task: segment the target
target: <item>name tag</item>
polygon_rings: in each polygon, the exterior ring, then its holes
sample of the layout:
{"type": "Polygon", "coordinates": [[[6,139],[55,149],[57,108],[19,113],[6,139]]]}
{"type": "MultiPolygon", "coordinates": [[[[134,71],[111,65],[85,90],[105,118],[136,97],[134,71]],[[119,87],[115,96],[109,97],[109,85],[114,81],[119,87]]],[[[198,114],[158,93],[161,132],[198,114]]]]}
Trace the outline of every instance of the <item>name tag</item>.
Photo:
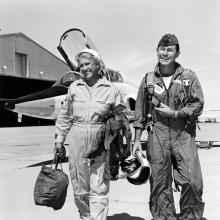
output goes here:
{"type": "Polygon", "coordinates": [[[160,86],[156,84],[154,86],[154,92],[158,94],[162,94],[165,90],[165,87],[161,84],[160,86]]]}

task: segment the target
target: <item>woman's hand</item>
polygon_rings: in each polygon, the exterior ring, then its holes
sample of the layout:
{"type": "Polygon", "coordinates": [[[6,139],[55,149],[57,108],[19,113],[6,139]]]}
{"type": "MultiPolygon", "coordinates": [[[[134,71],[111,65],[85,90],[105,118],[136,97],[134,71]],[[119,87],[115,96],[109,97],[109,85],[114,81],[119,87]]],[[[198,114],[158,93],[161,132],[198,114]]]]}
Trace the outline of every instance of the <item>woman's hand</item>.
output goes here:
{"type": "Polygon", "coordinates": [[[54,158],[57,159],[58,159],[62,162],[64,161],[66,156],[66,152],[65,148],[62,143],[55,143],[54,152],[54,158]]]}

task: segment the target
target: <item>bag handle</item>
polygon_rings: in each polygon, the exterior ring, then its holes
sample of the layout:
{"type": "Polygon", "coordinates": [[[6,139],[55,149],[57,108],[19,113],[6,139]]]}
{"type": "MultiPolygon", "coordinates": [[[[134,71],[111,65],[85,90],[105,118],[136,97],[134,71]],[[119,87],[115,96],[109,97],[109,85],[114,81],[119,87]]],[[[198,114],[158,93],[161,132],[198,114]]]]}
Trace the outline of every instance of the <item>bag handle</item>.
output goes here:
{"type": "Polygon", "coordinates": [[[58,158],[54,157],[52,164],[51,165],[51,169],[54,163],[55,164],[55,168],[57,171],[58,165],[59,163],[62,171],[63,171],[61,160],[58,158]]]}

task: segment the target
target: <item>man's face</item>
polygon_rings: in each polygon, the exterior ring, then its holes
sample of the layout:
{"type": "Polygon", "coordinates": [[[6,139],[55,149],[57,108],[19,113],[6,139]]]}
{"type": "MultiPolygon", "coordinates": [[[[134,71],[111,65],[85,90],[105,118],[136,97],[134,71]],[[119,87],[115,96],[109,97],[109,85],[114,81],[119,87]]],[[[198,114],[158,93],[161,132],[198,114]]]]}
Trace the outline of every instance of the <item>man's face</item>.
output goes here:
{"type": "Polygon", "coordinates": [[[159,46],[157,50],[157,54],[159,63],[162,65],[169,65],[175,62],[175,59],[179,56],[179,52],[176,51],[176,45],[172,45],[170,46],[159,46]]]}
{"type": "Polygon", "coordinates": [[[99,67],[94,60],[90,57],[86,58],[88,57],[81,57],[79,60],[78,64],[80,69],[80,73],[84,76],[84,78],[88,80],[94,78],[92,77],[96,77],[99,71],[99,67]]]}

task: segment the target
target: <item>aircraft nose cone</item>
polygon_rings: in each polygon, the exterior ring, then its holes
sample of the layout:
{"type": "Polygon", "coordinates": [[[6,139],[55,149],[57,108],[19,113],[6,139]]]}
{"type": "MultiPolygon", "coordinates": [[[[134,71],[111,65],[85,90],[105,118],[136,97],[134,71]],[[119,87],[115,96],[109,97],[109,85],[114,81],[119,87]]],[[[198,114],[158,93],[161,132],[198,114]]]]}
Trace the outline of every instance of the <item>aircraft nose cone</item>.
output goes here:
{"type": "Polygon", "coordinates": [[[9,101],[10,102],[7,102],[3,105],[5,105],[5,108],[12,110],[15,108],[15,104],[14,103],[9,101]]]}

